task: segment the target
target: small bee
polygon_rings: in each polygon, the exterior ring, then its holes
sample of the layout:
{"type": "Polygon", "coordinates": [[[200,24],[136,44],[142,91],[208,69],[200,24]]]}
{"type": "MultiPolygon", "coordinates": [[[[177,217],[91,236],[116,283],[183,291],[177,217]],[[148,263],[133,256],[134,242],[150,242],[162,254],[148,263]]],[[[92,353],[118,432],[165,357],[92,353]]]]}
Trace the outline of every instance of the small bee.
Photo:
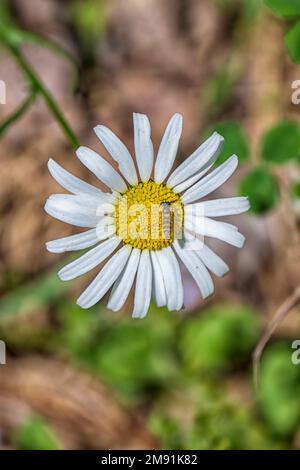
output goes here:
{"type": "Polygon", "coordinates": [[[162,202],[160,205],[162,216],[162,233],[164,238],[168,240],[171,238],[171,204],[168,202],[162,202]]]}

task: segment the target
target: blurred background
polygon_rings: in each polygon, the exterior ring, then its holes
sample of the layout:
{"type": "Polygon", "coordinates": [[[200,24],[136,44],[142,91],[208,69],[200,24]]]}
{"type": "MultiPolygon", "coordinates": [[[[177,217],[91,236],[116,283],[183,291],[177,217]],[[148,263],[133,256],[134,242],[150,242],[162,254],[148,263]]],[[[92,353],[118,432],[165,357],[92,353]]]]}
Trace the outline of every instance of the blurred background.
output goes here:
{"type": "Polygon", "coordinates": [[[2,95],[0,112],[0,339],[6,343],[6,365],[0,365],[0,449],[277,449],[300,448],[300,365],[292,364],[292,342],[300,338],[299,304],[300,252],[299,238],[300,202],[300,133],[299,120],[300,92],[300,7],[292,0],[131,0],[0,0],[0,75],[2,95]],[[215,296],[203,302],[192,279],[184,272],[186,310],[175,314],[153,307],[144,321],[131,320],[131,298],[119,315],[106,310],[104,301],[86,312],[75,305],[76,296],[89,283],[89,275],[73,282],[61,283],[55,273],[67,260],[45,250],[45,241],[77,232],[73,228],[48,217],[42,209],[47,196],[60,190],[46,169],[50,156],[79,177],[96,183],[75,158],[74,150],[80,141],[109,158],[91,130],[99,123],[109,126],[133,149],[132,111],[149,114],[155,149],[170,116],[177,111],[184,115],[184,129],[178,161],[187,156],[216,128],[227,140],[219,162],[234,152],[240,157],[239,172],[214,196],[249,195],[253,212],[233,219],[248,240],[241,251],[216,242],[211,244],[232,268],[226,278],[215,281],[215,296]],[[252,353],[281,304],[287,318],[277,326],[262,356],[258,387],[253,386],[252,353]]]}

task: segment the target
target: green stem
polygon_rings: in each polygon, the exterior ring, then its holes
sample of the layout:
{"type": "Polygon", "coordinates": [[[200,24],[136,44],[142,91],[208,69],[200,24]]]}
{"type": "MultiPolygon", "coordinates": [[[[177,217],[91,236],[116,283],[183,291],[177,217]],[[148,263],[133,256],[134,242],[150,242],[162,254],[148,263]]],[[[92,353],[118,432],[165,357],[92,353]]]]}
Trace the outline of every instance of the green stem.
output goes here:
{"type": "Polygon", "coordinates": [[[42,95],[54,117],[61,127],[73,148],[77,149],[80,145],[78,140],[56,102],[50,91],[46,89],[40,79],[18,47],[8,42],[4,36],[0,34],[0,38],[6,47],[12,55],[22,70],[24,74],[28,79],[31,83],[34,89],[42,95]]]}
{"type": "Polygon", "coordinates": [[[10,115],[5,121],[0,124],[0,136],[2,136],[22,115],[26,113],[26,112],[34,101],[36,97],[36,92],[34,89],[33,91],[24,101],[19,108],[10,115]]]}

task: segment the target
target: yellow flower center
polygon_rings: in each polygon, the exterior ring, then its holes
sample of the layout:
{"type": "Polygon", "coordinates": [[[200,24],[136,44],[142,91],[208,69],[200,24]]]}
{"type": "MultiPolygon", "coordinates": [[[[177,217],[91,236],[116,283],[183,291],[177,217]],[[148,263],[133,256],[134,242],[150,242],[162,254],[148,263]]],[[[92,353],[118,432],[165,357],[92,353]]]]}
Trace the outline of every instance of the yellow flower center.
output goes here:
{"type": "Polygon", "coordinates": [[[181,238],[184,215],[183,205],[178,194],[175,193],[164,184],[156,183],[152,181],[138,183],[136,186],[130,187],[118,200],[116,207],[116,233],[122,239],[124,243],[140,249],[159,250],[170,245],[176,239],[181,238]]]}

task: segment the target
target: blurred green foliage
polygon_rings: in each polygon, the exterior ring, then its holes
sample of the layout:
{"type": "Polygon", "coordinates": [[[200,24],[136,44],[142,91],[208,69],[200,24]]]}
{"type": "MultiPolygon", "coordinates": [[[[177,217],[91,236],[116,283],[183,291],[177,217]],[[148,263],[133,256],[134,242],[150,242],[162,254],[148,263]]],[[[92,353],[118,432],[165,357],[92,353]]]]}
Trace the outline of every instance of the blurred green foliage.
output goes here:
{"type": "Polygon", "coordinates": [[[175,339],[175,325],[178,319],[170,317],[165,310],[158,312],[152,307],[146,319],[141,322],[133,322],[130,316],[123,318],[109,312],[104,307],[100,313],[98,308],[85,311],[74,305],[67,304],[60,307],[60,320],[63,326],[62,334],[56,337],[58,345],[63,345],[67,352],[80,361],[91,367],[96,374],[100,376],[122,396],[130,400],[143,400],[148,389],[155,388],[174,378],[177,371],[177,366],[174,353],[172,349],[175,339]]]}
{"type": "Polygon", "coordinates": [[[256,214],[261,214],[273,208],[279,199],[279,191],[277,182],[268,168],[261,166],[249,172],[240,182],[239,193],[242,196],[248,196],[250,203],[250,211],[256,214]]]}
{"type": "Polygon", "coordinates": [[[212,119],[216,117],[228,104],[234,92],[236,84],[240,78],[241,72],[234,61],[229,61],[217,70],[201,92],[201,106],[205,111],[205,115],[212,119]]]}
{"type": "Polygon", "coordinates": [[[180,344],[185,366],[192,372],[203,371],[211,372],[222,371],[241,363],[245,358],[249,358],[250,353],[258,339],[259,331],[259,326],[255,314],[251,309],[238,305],[216,305],[211,308],[206,310],[201,316],[191,320],[182,325],[181,332],[181,340],[180,344]]]}
{"type": "Polygon", "coordinates": [[[176,364],[174,355],[171,347],[171,343],[174,339],[171,326],[166,316],[165,319],[161,318],[152,323],[146,322],[141,325],[136,325],[131,322],[123,323],[119,323],[109,332],[105,335],[99,346],[95,360],[95,365],[101,376],[105,378],[115,388],[123,393],[131,394],[135,394],[136,398],[145,390],[145,387],[152,388],[161,387],[173,378],[174,379],[176,372],[176,364]]]}
{"type": "Polygon", "coordinates": [[[53,430],[44,418],[35,415],[27,419],[25,422],[15,428],[13,436],[13,442],[15,446],[19,449],[24,450],[57,450],[61,449],[59,442],[53,430]]]}
{"type": "Polygon", "coordinates": [[[268,162],[279,164],[283,164],[290,160],[294,160],[300,157],[300,127],[296,122],[285,120],[278,123],[266,132],[262,139],[262,159],[268,162]]]}
{"type": "Polygon", "coordinates": [[[83,49],[85,60],[91,61],[95,52],[99,45],[99,40],[106,29],[107,21],[107,4],[106,0],[76,0],[71,2],[68,9],[72,23],[78,35],[82,49],[83,49]]]}
{"type": "Polygon", "coordinates": [[[279,199],[279,190],[277,182],[272,171],[273,165],[282,165],[291,162],[298,163],[300,152],[300,126],[295,122],[287,120],[283,120],[272,127],[263,135],[261,145],[261,157],[262,163],[257,166],[242,178],[239,187],[239,195],[248,196],[251,204],[251,212],[257,214],[261,214],[275,207],[279,199]]]}
{"type": "Polygon", "coordinates": [[[245,409],[240,402],[239,406],[230,403],[224,403],[224,398],[219,398],[219,402],[210,403],[205,405],[197,414],[193,430],[191,434],[189,445],[193,448],[196,446],[201,449],[231,450],[240,449],[238,450],[268,449],[276,447],[276,443],[273,443],[261,425],[251,414],[250,410],[245,409]]]}
{"type": "MultiPolygon", "coordinates": [[[[133,322],[130,316],[122,316],[108,311],[101,305],[86,311],[76,306],[73,301],[53,302],[53,323],[57,327],[46,335],[32,327],[34,336],[41,334],[44,350],[69,359],[76,366],[84,367],[105,382],[124,403],[131,406],[147,406],[149,410],[149,426],[158,438],[162,447],[170,449],[260,449],[289,447],[297,428],[300,416],[299,407],[300,368],[291,365],[291,349],[287,345],[284,349],[273,346],[268,348],[263,361],[257,407],[254,403],[233,396],[230,388],[226,384],[230,376],[236,389],[251,390],[251,353],[261,333],[257,313],[250,308],[237,304],[217,304],[193,315],[172,314],[153,306],[146,320],[133,322]]],[[[18,431],[18,448],[45,448],[59,446],[56,439],[48,439],[48,432],[40,431],[40,422],[34,422],[18,431]]],[[[17,351],[27,340],[15,342],[14,332],[7,328],[5,341],[17,351]]],[[[22,328],[18,335],[30,337],[30,330],[22,328]]],[[[28,344],[34,349],[34,343],[27,339],[28,344]]]]}
{"type": "MultiPolygon", "coordinates": [[[[260,0],[254,0],[250,2],[241,2],[234,0],[216,0],[218,4],[228,21],[231,17],[235,47],[232,54],[227,57],[227,61],[220,66],[213,74],[204,90],[202,104],[209,119],[216,123],[209,128],[209,133],[216,129],[225,139],[224,148],[217,162],[218,165],[233,154],[237,154],[240,163],[247,163],[252,157],[246,135],[238,122],[218,121],[218,117],[222,115],[231,101],[243,72],[241,65],[241,57],[242,45],[248,32],[252,30],[254,21],[260,17],[259,12],[262,12],[260,0]]],[[[274,175],[273,166],[285,164],[289,162],[298,163],[300,151],[300,128],[297,123],[289,120],[283,120],[275,125],[263,135],[261,143],[261,153],[255,161],[255,168],[243,177],[239,186],[239,194],[249,197],[252,214],[262,214],[276,207],[280,194],[278,185],[274,175]]],[[[299,10],[300,5],[299,1],[285,0],[271,0],[264,2],[278,14],[284,17],[294,18],[300,15],[299,10]]],[[[300,57],[300,29],[296,26],[287,34],[286,41],[290,53],[296,62],[300,57]]]]}
{"type": "Polygon", "coordinates": [[[269,347],[266,352],[263,358],[262,365],[260,391],[259,399],[262,413],[271,431],[276,434],[285,436],[293,433],[299,424],[300,414],[300,367],[292,363],[292,352],[291,345],[287,343],[279,343],[269,347]]]}
{"type": "Polygon", "coordinates": [[[298,182],[297,182],[293,185],[292,190],[292,196],[295,198],[299,199],[300,197],[300,181],[298,182]]]}
{"type": "MultiPolygon", "coordinates": [[[[159,438],[162,447],[173,449],[258,449],[291,447],[294,435],[299,431],[300,408],[299,404],[300,368],[292,365],[290,345],[275,344],[268,348],[264,357],[257,403],[233,397],[226,381],[235,381],[235,389],[239,389],[239,380],[248,393],[251,389],[250,367],[251,353],[260,333],[257,313],[246,306],[230,304],[219,304],[191,315],[171,314],[162,309],[158,310],[152,306],[147,318],[140,322],[108,312],[101,304],[85,312],[65,297],[68,286],[51,273],[46,277],[7,295],[0,302],[0,321],[14,321],[15,315],[28,316],[47,310],[52,321],[51,329],[47,323],[38,329],[29,321],[25,329],[5,328],[5,342],[14,351],[25,348],[42,350],[66,357],[77,365],[83,366],[108,384],[121,400],[134,406],[148,405],[149,427],[159,438]]],[[[300,135],[298,124],[285,120],[274,127],[263,137],[261,155],[264,163],[248,173],[241,183],[240,193],[249,197],[253,212],[261,213],[274,207],[279,198],[277,183],[272,175],[272,165],[285,163],[299,157],[300,135]]],[[[242,163],[249,161],[250,151],[246,136],[238,122],[217,122],[218,117],[230,102],[242,73],[234,57],[217,70],[203,93],[205,110],[209,122],[216,121],[214,128],[226,138],[219,164],[235,152],[242,163]]],[[[9,10],[9,2],[3,0],[0,4],[0,32],[2,44],[7,43],[25,70],[32,86],[28,98],[0,127],[2,134],[26,112],[38,93],[42,93],[57,122],[64,127],[75,147],[76,141],[59,108],[34,74],[18,55],[20,46],[27,41],[39,47],[46,47],[75,64],[74,58],[58,44],[19,28],[14,22],[9,10]]],[[[67,10],[71,24],[77,33],[83,53],[83,61],[92,60],[107,25],[107,10],[105,0],[75,0],[68,3],[67,10]]],[[[33,416],[15,430],[13,441],[16,447],[23,449],[59,449],[60,443],[51,427],[41,416],[33,416]]],[[[260,1],[218,0],[219,4],[235,18],[237,8],[241,17],[251,22],[259,8],[260,1]]],[[[266,4],[284,18],[300,19],[300,0],[265,0],[266,4]]],[[[299,23],[294,23],[286,38],[286,43],[291,56],[295,62],[300,62],[300,40],[299,23]]],[[[300,196],[300,185],[293,188],[293,195],[300,196]]]]}
{"type": "Polygon", "coordinates": [[[59,280],[56,273],[51,273],[42,278],[4,296],[0,299],[0,319],[17,315],[29,314],[37,310],[47,306],[48,307],[60,300],[61,295],[67,290],[67,285],[59,280]]]}
{"type": "Polygon", "coordinates": [[[9,1],[7,0],[1,0],[0,5],[0,26],[2,29],[3,25],[7,25],[7,26],[11,25],[13,21],[12,18],[10,10],[9,1]]]}
{"type": "Polygon", "coordinates": [[[264,0],[266,5],[270,8],[277,14],[283,17],[287,18],[291,18],[295,17],[300,16],[300,0],[264,0]]]}
{"type": "Polygon", "coordinates": [[[233,154],[237,155],[239,159],[239,163],[242,164],[248,161],[250,155],[250,151],[247,139],[241,127],[237,122],[228,121],[218,123],[211,128],[210,133],[216,131],[222,135],[225,140],[223,149],[217,161],[217,165],[222,163],[233,154]]]}
{"type": "Polygon", "coordinates": [[[183,385],[171,394],[172,407],[167,403],[162,401],[150,417],[149,422],[150,429],[161,440],[163,448],[172,449],[229,450],[238,450],[284,448],[284,442],[274,438],[269,434],[265,425],[256,417],[251,404],[243,402],[242,398],[233,398],[227,388],[218,381],[210,381],[206,380],[198,383],[193,380],[185,389],[183,385]]]}
{"type": "Polygon", "coordinates": [[[184,322],[179,315],[171,317],[164,309],[158,311],[153,306],[144,322],[132,322],[130,317],[118,318],[103,309],[100,320],[98,310],[84,311],[78,307],[67,305],[60,307],[60,320],[63,326],[62,334],[56,338],[59,345],[63,345],[76,359],[84,362],[116,390],[128,400],[141,400],[147,396],[147,390],[160,389],[177,378],[182,371],[189,373],[198,371],[212,373],[223,371],[239,364],[248,358],[258,338],[259,329],[256,317],[251,309],[237,305],[217,305],[200,316],[184,322]]]}
{"type": "Polygon", "coordinates": [[[238,11],[242,17],[239,19],[243,26],[245,26],[245,22],[243,20],[251,21],[251,22],[255,20],[261,8],[261,0],[215,0],[215,2],[219,8],[221,8],[223,15],[232,15],[236,17],[238,11]]]}
{"type": "MultiPolygon", "coordinates": [[[[264,134],[261,143],[261,155],[262,163],[245,175],[240,182],[239,189],[239,194],[243,196],[248,196],[251,206],[251,212],[257,214],[262,214],[275,207],[279,199],[279,190],[277,182],[272,171],[273,165],[283,165],[291,161],[295,163],[299,162],[300,148],[300,126],[295,122],[287,120],[283,120],[275,125],[264,134]]],[[[233,139],[232,150],[234,143],[234,137],[233,139]]],[[[222,134],[221,128],[220,133],[222,134]]]]}
{"type": "Polygon", "coordinates": [[[69,52],[64,49],[60,44],[29,31],[22,30],[12,18],[10,11],[9,4],[5,1],[2,5],[0,13],[0,45],[4,47],[16,63],[28,84],[29,92],[28,96],[14,112],[0,124],[0,136],[12,126],[16,121],[20,119],[33,103],[38,95],[42,97],[56,122],[61,128],[72,147],[76,149],[80,146],[76,136],[65,117],[63,112],[59,105],[34,69],[23,52],[22,47],[24,43],[30,42],[38,46],[50,49],[55,53],[62,56],[76,66],[77,71],[77,65],[76,61],[69,52]]]}
{"type": "Polygon", "coordinates": [[[295,63],[300,64],[300,21],[298,21],[294,26],[290,28],[285,37],[285,43],[289,52],[290,56],[295,63]]]}
{"type": "Polygon", "coordinates": [[[289,25],[291,24],[288,31],[285,36],[285,43],[287,47],[289,54],[291,58],[295,63],[300,64],[300,52],[299,54],[300,46],[300,0],[265,0],[265,4],[272,9],[274,13],[280,16],[289,21],[289,25]]]}

